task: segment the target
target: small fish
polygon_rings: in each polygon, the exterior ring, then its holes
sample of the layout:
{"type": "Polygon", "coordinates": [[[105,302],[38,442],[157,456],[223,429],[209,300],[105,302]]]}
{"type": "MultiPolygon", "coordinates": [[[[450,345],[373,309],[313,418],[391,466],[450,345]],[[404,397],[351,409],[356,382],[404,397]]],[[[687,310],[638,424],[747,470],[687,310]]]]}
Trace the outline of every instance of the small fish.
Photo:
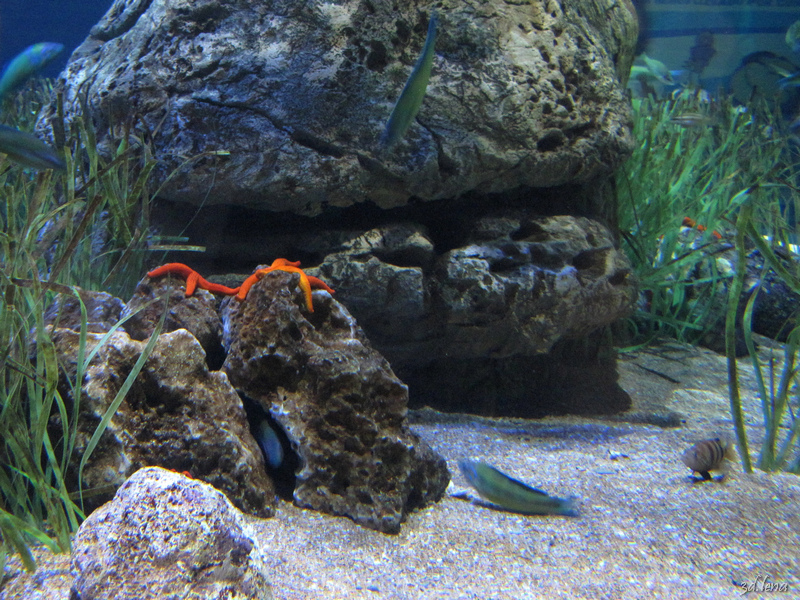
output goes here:
{"type": "Polygon", "coordinates": [[[642,54],[640,58],[641,58],[650,74],[656,79],[662,83],[673,86],[674,82],[673,76],[664,63],[650,57],[646,54],[642,54]]]}
{"type": "Polygon", "coordinates": [[[787,45],[791,48],[793,52],[800,52],[800,20],[793,23],[787,30],[785,37],[785,41],[787,45]]]}
{"type": "Polygon", "coordinates": [[[522,514],[537,515],[545,515],[554,514],[570,516],[576,516],[572,500],[553,497],[540,490],[531,487],[506,475],[500,471],[484,463],[467,460],[459,461],[459,468],[471,486],[475,488],[481,497],[507,510],[522,514]]]}
{"type": "Polygon", "coordinates": [[[438,15],[434,11],[430,18],[426,39],[420,56],[407,81],[393,109],[379,143],[385,148],[390,148],[404,137],[411,123],[416,116],[421,106],[430,76],[434,54],[434,46],[437,33],[438,15]]]}
{"type": "Polygon", "coordinates": [[[670,118],[670,122],[687,128],[703,127],[711,125],[713,121],[709,116],[701,113],[684,113],[670,118]]]}
{"type": "Polygon", "coordinates": [[[777,83],[782,89],[789,87],[800,87],[800,71],[797,71],[789,75],[778,80],[777,83]]]}
{"type": "Polygon", "coordinates": [[[782,78],[789,78],[795,71],[784,64],[779,63],[774,61],[768,61],[765,66],[772,72],[782,78]]]}
{"type": "Polygon", "coordinates": [[[10,61],[0,77],[0,98],[22,85],[29,77],[39,71],[53,60],[64,48],[63,44],[43,42],[28,47],[10,61]]]}
{"type": "Polygon", "coordinates": [[[700,473],[703,481],[708,481],[712,479],[710,471],[720,470],[724,459],[732,457],[732,446],[729,441],[724,441],[719,438],[715,438],[697,442],[693,446],[686,450],[682,456],[683,463],[694,472],[700,473]]]}
{"type": "Polygon", "coordinates": [[[12,160],[24,166],[39,170],[50,169],[65,169],[65,164],[58,152],[30,133],[25,132],[0,124],[0,153],[6,154],[12,160]]]}
{"type": "MultiPolygon", "coordinates": [[[[682,225],[684,227],[691,228],[695,228],[702,233],[708,229],[704,225],[700,224],[697,224],[695,220],[687,216],[683,218],[682,225]]],[[[712,236],[719,240],[722,239],[722,235],[714,229],[712,232],[712,236]]]]}
{"type": "Polygon", "coordinates": [[[268,420],[264,419],[259,423],[257,440],[264,453],[268,465],[274,469],[279,468],[283,462],[284,456],[283,448],[280,440],[277,434],[270,424],[268,420]]]}

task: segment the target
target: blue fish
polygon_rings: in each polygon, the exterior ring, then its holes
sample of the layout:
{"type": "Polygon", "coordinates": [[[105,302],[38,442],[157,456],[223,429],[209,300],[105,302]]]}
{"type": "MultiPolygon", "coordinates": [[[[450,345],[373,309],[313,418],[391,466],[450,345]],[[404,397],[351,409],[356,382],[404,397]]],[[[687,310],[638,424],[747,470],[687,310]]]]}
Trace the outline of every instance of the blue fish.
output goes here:
{"type": "Polygon", "coordinates": [[[65,169],[65,164],[58,152],[53,147],[49,146],[32,134],[15,129],[4,125],[0,125],[0,153],[6,154],[10,159],[24,166],[39,170],[50,169],[65,169]]]}
{"type": "Polygon", "coordinates": [[[278,469],[284,461],[284,451],[280,440],[277,434],[266,418],[259,422],[257,440],[264,453],[268,465],[274,469],[278,469]]]}
{"type": "Polygon", "coordinates": [[[405,85],[393,109],[380,140],[381,145],[386,148],[390,148],[404,137],[411,123],[416,116],[421,106],[426,91],[432,68],[438,18],[436,13],[431,14],[426,39],[420,56],[405,85]]]}
{"type": "Polygon", "coordinates": [[[789,87],[800,87],[800,70],[778,80],[777,83],[782,89],[789,87]]]}
{"type": "Polygon", "coordinates": [[[471,486],[475,488],[482,498],[512,512],[531,515],[554,515],[577,516],[572,499],[563,499],[551,496],[540,490],[531,487],[507,475],[485,463],[462,459],[459,463],[459,468],[471,486]]]}
{"type": "Polygon", "coordinates": [[[39,71],[53,60],[64,48],[63,44],[46,42],[41,42],[28,47],[10,61],[0,77],[0,99],[20,86],[31,76],[39,71]]]}

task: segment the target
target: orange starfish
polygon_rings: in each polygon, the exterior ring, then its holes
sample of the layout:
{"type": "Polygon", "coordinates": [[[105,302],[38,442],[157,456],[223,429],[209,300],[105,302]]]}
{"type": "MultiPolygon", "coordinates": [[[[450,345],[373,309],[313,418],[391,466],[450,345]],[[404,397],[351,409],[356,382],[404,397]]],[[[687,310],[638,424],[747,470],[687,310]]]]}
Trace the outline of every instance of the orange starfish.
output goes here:
{"type": "Polygon", "coordinates": [[[147,273],[148,277],[153,278],[165,275],[178,275],[186,279],[186,285],[185,296],[188,297],[192,295],[198,287],[214,293],[229,295],[234,295],[238,293],[240,288],[231,288],[218,284],[207,281],[195,271],[183,263],[168,263],[147,273]]]}
{"type": "Polygon", "coordinates": [[[242,283],[237,295],[237,299],[241,301],[245,299],[251,287],[265,275],[272,271],[279,270],[292,273],[299,273],[300,277],[300,281],[299,285],[304,294],[307,308],[310,312],[314,312],[312,300],[312,289],[322,289],[332,294],[336,292],[317,277],[306,275],[303,270],[299,268],[300,262],[298,261],[293,262],[283,258],[279,258],[274,260],[270,267],[257,270],[242,283]]]}

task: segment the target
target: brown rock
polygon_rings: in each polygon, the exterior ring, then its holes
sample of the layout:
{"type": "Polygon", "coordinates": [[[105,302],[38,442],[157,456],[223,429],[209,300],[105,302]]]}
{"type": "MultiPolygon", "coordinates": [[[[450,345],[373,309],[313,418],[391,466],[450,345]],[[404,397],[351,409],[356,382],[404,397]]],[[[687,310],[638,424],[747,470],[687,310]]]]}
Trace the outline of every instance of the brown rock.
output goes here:
{"type": "Polygon", "coordinates": [[[338,515],[346,515],[361,524],[385,532],[397,532],[408,511],[440,499],[450,478],[445,463],[409,430],[406,423],[408,391],[392,371],[385,359],[371,346],[351,315],[325,291],[314,293],[314,313],[307,312],[298,285],[299,275],[274,271],[252,287],[245,302],[230,300],[223,302],[224,342],[229,352],[224,367],[235,386],[262,405],[285,430],[303,464],[297,475],[294,498],[299,505],[338,515]]]}
{"type": "Polygon", "coordinates": [[[212,370],[220,367],[224,358],[221,340],[221,322],[216,309],[218,299],[207,290],[197,289],[191,297],[185,297],[185,281],[178,277],[163,276],[153,280],[147,277],[143,278],[137,286],[131,299],[125,306],[121,316],[129,317],[123,327],[134,340],[145,340],[150,336],[163,315],[165,294],[167,299],[168,312],[162,332],[168,332],[183,328],[190,332],[198,341],[206,352],[208,365],[212,370]]]}
{"type": "MultiPolygon", "coordinates": [[[[142,371],[109,422],[83,472],[82,487],[90,492],[87,503],[89,509],[99,506],[134,472],[144,466],[155,465],[190,473],[226,493],[235,505],[247,512],[262,516],[268,516],[275,501],[272,484],[266,476],[262,454],[249,432],[241,400],[223,372],[208,372],[203,351],[195,338],[186,330],[180,329],[160,336],[142,371]]],[[[125,332],[117,331],[99,351],[86,371],[81,397],[78,433],[67,478],[70,491],[78,488],[78,466],[91,437],[144,348],[145,343],[131,340],[125,332]]],[[[51,335],[69,378],[74,379],[78,334],[70,330],[56,328],[51,335]]],[[[51,435],[60,436],[61,427],[57,416],[51,419],[51,435]]],[[[100,342],[100,334],[90,334],[86,344],[90,350],[100,342]]],[[[64,384],[61,395],[75,401],[69,389],[64,384]]]]}

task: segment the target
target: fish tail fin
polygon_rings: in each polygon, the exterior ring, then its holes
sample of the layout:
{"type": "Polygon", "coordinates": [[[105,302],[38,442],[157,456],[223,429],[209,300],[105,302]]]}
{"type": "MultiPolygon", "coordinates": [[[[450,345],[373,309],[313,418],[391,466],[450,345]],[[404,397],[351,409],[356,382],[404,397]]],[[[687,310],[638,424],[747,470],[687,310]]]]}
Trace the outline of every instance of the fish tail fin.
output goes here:
{"type": "Polygon", "coordinates": [[[571,496],[565,499],[561,499],[561,505],[558,514],[565,516],[574,517],[578,517],[579,515],[576,505],[577,497],[571,496]]]}

